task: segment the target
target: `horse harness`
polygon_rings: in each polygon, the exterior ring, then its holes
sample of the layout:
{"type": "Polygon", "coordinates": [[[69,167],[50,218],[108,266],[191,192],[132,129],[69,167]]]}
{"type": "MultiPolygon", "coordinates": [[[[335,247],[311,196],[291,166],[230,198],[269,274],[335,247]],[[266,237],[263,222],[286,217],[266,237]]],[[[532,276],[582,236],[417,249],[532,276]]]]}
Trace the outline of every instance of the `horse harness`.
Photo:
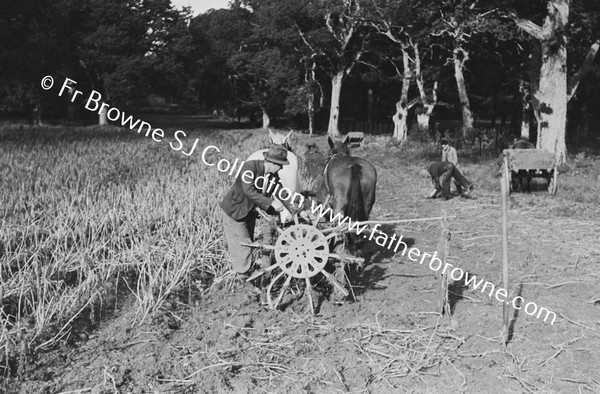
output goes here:
{"type": "Polygon", "coordinates": [[[329,185],[328,172],[328,167],[330,163],[333,159],[335,157],[345,155],[342,153],[336,153],[331,156],[326,163],[323,174],[323,182],[327,191],[327,197],[328,195],[326,202],[322,205],[328,205],[333,197],[329,189],[329,185]]]}

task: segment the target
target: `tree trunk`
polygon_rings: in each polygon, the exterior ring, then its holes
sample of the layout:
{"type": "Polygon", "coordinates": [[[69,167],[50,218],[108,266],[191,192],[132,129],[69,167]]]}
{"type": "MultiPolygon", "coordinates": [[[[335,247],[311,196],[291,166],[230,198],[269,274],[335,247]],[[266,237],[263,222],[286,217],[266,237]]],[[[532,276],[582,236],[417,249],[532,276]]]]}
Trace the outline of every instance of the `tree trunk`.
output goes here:
{"type": "Polygon", "coordinates": [[[393,116],[392,119],[394,123],[394,128],[393,137],[398,141],[404,141],[407,136],[407,130],[406,121],[408,110],[407,103],[401,98],[396,104],[396,112],[393,116]]]}
{"type": "Polygon", "coordinates": [[[99,124],[100,126],[104,126],[108,125],[108,121],[107,116],[108,109],[107,106],[101,106],[101,109],[99,113],[99,124]]]}
{"type": "Polygon", "coordinates": [[[372,122],[374,103],[373,92],[373,88],[368,88],[367,94],[368,110],[367,118],[368,122],[372,122]]]}
{"type": "Polygon", "coordinates": [[[425,131],[429,131],[429,129],[430,121],[435,104],[431,104],[429,103],[424,105],[424,107],[423,112],[418,114],[417,117],[418,128],[425,131]]]}
{"type": "Polygon", "coordinates": [[[270,118],[265,109],[262,109],[262,128],[264,129],[268,129],[270,126],[270,118]]]}
{"type": "Polygon", "coordinates": [[[542,51],[542,63],[540,71],[539,88],[537,93],[538,109],[538,129],[537,148],[545,149],[555,154],[558,163],[563,164],[566,159],[566,140],[567,84],[567,54],[565,30],[568,20],[569,6],[566,0],[552,0],[549,4],[547,16],[544,23],[543,30],[546,34],[541,35],[542,51]]]}
{"type": "Polygon", "coordinates": [[[393,116],[392,119],[394,123],[394,132],[393,137],[398,141],[404,141],[407,137],[407,127],[408,103],[408,95],[411,77],[411,72],[409,62],[409,57],[407,52],[403,47],[402,51],[403,55],[403,74],[401,95],[400,99],[396,104],[396,112],[393,116]]]}
{"type": "Polygon", "coordinates": [[[568,0],[549,0],[548,5],[548,13],[545,19],[543,28],[527,20],[515,19],[516,24],[521,28],[541,42],[541,56],[542,62],[539,77],[539,86],[532,101],[537,102],[534,106],[534,112],[538,122],[537,137],[537,148],[546,149],[555,154],[558,165],[566,161],[566,117],[568,96],[567,87],[567,58],[566,37],[565,33],[568,22],[569,8],[568,0]]]}
{"type": "Polygon", "coordinates": [[[69,123],[73,124],[75,120],[75,111],[76,109],[74,104],[70,102],[68,103],[67,104],[67,119],[69,123]]]}
{"type": "Polygon", "coordinates": [[[315,96],[311,89],[307,95],[308,99],[308,121],[309,135],[312,135],[314,131],[314,120],[315,108],[314,104],[315,96]]]}
{"type": "MultiPolygon", "coordinates": [[[[566,72],[567,66],[566,47],[562,46],[544,59],[540,74],[540,84],[538,93],[539,107],[539,117],[537,147],[553,152],[556,156],[558,163],[564,163],[566,154],[566,145],[565,141],[567,98],[567,77],[566,72]]],[[[544,52],[550,51],[546,42],[544,52]]]]}
{"type": "Polygon", "coordinates": [[[107,116],[108,110],[108,105],[107,101],[109,101],[110,97],[105,88],[103,83],[102,81],[100,85],[101,87],[99,91],[101,95],[100,106],[100,111],[98,112],[99,118],[99,125],[102,126],[107,126],[108,124],[108,120],[107,116]]]}
{"type": "Polygon", "coordinates": [[[33,110],[33,113],[34,125],[43,125],[43,105],[41,102],[37,102],[33,110]]]}
{"type": "Polygon", "coordinates": [[[424,83],[421,71],[420,55],[418,45],[413,43],[412,45],[415,57],[415,67],[416,81],[424,111],[417,115],[417,122],[419,129],[429,131],[430,118],[437,103],[437,88],[438,84],[436,80],[433,86],[431,99],[428,99],[424,86],[424,83]]]}
{"type": "Polygon", "coordinates": [[[520,80],[519,90],[521,94],[522,104],[522,118],[521,123],[520,134],[521,138],[525,139],[530,140],[530,121],[531,103],[529,89],[525,80],[520,80]]]}
{"type": "Polygon", "coordinates": [[[320,86],[316,80],[316,63],[311,57],[311,62],[306,64],[305,75],[306,96],[307,100],[307,109],[308,121],[309,135],[313,136],[314,130],[314,122],[316,109],[315,108],[315,94],[316,86],[320,86]]]}
{"type": "MultiPolygon", "coordinates": [[[[430,121],[431,117],[437,101],[437,98],[434,98],[434,100],[423,104],[423,112],[417,115],[417,119],[418,125],[421,130],[425,130],[429,131],[430,121]]],[[[437,81],[434,84],[433,93],[434,97],[436,97],[437,81]]]]}
{"type": "Polygon", "coordinates": [[[75,92],[75,88],[68,88],[67,93],[68,91],[68,95],[69,101],[67,104],[67,119],[69,123],[73,124],[75,120],[75,110],[76,110],[75,106],[73,102],[73,96],[75,92]]]}
{"type": "Polygon", "coordinates": [[[339,108],[340,98],[344,74],[343,70],[336,73],[332,78],[332,88],[331,97],[330,114],[328,128],[328,135],[332,138],[337,138],[340,136],[338,127],[339,121],[339,108]]]}
{"type": "Polygon", "coordinates": [[[468,52],[460,47],[456,47],[453,52],[453,57],[455,76],[460,102],[463,122],[461,132],[463,139],[469,141],[471,137],[473,126],[473,116],[470,108],[470,104],[466,88],[463,71],[465,62],[468,60],[468,52]]]}
{"type": "Polygon", "coordinates": [[[430,119],[432,115],[434,109],[437,103],[437,91],[438,83],[439,82],[435,81],[433,86],[432,93],[432,99],[430,100],[426,97],[422,97],[423,107],[423,112],[417,115],[417,120],[419,128],[423,130],[429,130],[430,119]]]}

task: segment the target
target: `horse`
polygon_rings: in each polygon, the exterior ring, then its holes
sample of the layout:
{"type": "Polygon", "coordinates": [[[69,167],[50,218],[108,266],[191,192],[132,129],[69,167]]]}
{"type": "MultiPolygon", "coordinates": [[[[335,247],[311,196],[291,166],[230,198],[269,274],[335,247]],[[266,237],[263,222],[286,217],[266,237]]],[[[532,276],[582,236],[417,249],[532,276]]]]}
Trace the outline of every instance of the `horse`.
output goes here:
{"type": "MultiPolygon", "coordinates": [[[[531,192],[531,181],[532,177],[528,170],[518,170],[518,172],[513,172],[512,177],[512,186],[515,191],[517,190],[531,192]]],[[[510,149],[535,149],[535,145],[528,141],[523,139],[519,140],[515,139],[513,143],[510,147],[510,149]]]]}
{"type": "MultiPolygon", "coordinates": [[[[323,179],[316,195],[316,200],[320,202],[326,201],[330,195],[333,215],[340,214],[344,217],[346,216],[353,221],[364,221],[368,219],[376,198],[375,194],[377,181],[377,172],[374,166],[364,158],[350,156],[347,138],[343,141],[328,139],[330,150],[327,162],[323,171],[323,179]]],[[[350,234],[350,240],[354,244],[355,252],[359,257],[363,255],[362,247],[364,240],[355,234],[350,234]]]]}
{"type": "MultiPolygon", "coordinates": [[[[275,133],[269,128],[269,140],[271,144],[283,146],[288,152],[287,157],[289,164],[283,166],[281,170],[278,173],[282,186],[290,190],[292,197],[299,188],[298,169],[298,158],[293,152],[289,142],[289,140],[293,132],[293,130],[286,134],[275,133]]],[[[283,207],[283,209],[280,213],[280,220],[282,224],[284,224],[293,220],[293,216],[283,205],[278,199],[274,199],[273,206],[278,209],[283,207]]],[[[268,151],[268,149],[261,149],[251,154],[246,160],[263,160],[264,156],[263,153],[268,151]]]]}

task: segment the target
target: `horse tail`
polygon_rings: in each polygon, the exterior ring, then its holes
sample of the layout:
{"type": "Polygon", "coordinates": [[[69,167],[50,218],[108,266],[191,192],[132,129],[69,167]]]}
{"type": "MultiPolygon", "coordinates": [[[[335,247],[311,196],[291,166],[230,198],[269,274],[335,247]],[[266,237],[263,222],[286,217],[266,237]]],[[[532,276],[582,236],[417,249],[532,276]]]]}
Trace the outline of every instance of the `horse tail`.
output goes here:
{"type": "Polygon", "coordinates": [[[361,184],[362,172],[362,166],[356,163],[351,165],[351,182],[348,191],[348,200],[346,214],[349,218],[360,221],[366,220],[367,219],[364,206],[361,184]]]}

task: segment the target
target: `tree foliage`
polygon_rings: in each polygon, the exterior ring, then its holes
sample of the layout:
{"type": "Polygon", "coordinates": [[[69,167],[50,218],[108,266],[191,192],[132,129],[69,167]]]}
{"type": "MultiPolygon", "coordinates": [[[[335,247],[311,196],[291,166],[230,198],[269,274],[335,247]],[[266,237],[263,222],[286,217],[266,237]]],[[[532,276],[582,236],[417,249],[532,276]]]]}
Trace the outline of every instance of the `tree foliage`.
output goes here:
{"type": "Polygon", "coordinates": [[[141,105],[148,94],[153,93],[172,98],[182,97],[187,83],[181,77],[191,66],[189,62],[192,47],[187,25],[189,14],[172,9],[169,0],[81,0],[27,1],[21,2],[11,2],[11,10],[3,16],[2,49],[0,56],[5,71],[0,76],[3,82],[4,105],[14,107],[27,106],[28,101],[40,101],[39,80],[45,75],[68,77],[77,81],[81,88],[94,89],[103,94],[104,98],[116,104],[132,106],[141,105]]]}
{"type": "MultiPolygon", "coordinates": [[[[452,61],[457,49],[467,58],[462,67],[467,96],[475,119],[510,120],[516,125],[521,117],[522,85],[528,81],[531,91],[536,91],[541,63],[541,45],[514,24],[515,16],[542,25],[547,12],[546,0],[277,0],[235,0],[228,9],[212,10],[192,18],[189,12],[175,10],[168,0],[24,0],[8,3],[0,18],[0,111],[30,112],[40,102],[59,116],[64,116],[66,102],[48,99],[38,85],[42,76],[69,77],[78,81],[81,89],[97,89],[111,104],[141,109],[150,94],[160,95],[169,102],[184,104],[194,111],[219,109],[234,114],[235,110],[261,110],[270,116],[295,115],[314,117],[318,128],[326,128],[333,90],[340,89],[339,116],[368,120],[381,119],[390,121],[396,110],[404,74],[403,51],[409,55],[408,67],[415,67],[415,47],[419,53],[421,79],[429,92],[436,81],[438,97],[433,116],[439,119],[460,117],[461,106],[452,61]],[[389,41],[383,31],[386,24],[400,42],[389,41]],[[337,75],[342,75],[343,89],[332,80],[337,75]]],[[[575,75],[589,52],[590,45],[600,38],[600,0],[570,0],[570,22],[566,30],[569,76],[575,75]]],[[[589,83],[580,83],[570,110],[584,123],[599,117],[591,108],[598,106],[598,62],[597,58],[586,77],[589,83]]],[[[414,75],[405,100],[409,103],[424,99],[414,84],[414,75]]],[[[413,119],[424,107],[416,104],[407,115],[413,119]]]]}

